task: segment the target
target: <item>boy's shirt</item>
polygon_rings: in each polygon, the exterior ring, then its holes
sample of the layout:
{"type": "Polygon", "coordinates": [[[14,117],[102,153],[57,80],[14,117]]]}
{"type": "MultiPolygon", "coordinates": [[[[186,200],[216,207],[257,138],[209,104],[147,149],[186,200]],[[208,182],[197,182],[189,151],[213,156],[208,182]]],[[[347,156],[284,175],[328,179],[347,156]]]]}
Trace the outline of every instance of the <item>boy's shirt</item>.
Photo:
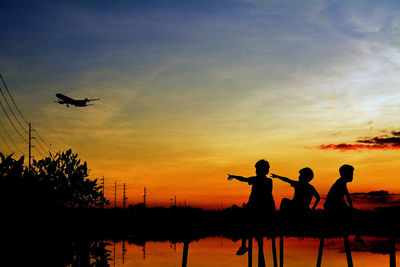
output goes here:
{"type": "Polygon", "coordinates": [[[248,184],[252,186],[251,192],[249,197],[248,206],[252,207],[272,209],[275,210],[275,206],[274,201],[272,194],[272,190],[273,186],[272,179],[264,177],[260,177],[254,176],[256,177],[250,177],[248,181],[248,184]]]}
{"type": "Polygon", "coordinates": [[[307,182],[293,181],[289,183],[292,185],[290,186],[294,187],[295,191],[293,199],[294,204],[297,206],[308,209],[311,203],[313,196],[317,194],[316,188],[307,182]]]}
{"type": "Polygon", "coordinates": [[[325,207],[330,206],[336,208],[347,207],[347,205],[344,199],[345,195],[348,193],[347,184],[344,179],[340,178],[332,185],[332,186],[329,191],[326,199],[325,206],[325,207]]]}

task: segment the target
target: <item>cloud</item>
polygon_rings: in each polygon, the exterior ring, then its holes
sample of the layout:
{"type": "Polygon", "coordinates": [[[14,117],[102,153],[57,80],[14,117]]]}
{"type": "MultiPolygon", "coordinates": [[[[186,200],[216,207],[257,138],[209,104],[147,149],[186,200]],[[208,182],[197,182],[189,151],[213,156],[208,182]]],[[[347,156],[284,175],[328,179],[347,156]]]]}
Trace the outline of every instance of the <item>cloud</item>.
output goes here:
{"type": "Polygon", "coordinates": [[[368,192],[352,193],[351,197],[354,204],[358,209],[369,210],[377,210],[385,212],[399,212],[391,209],[399,210],[398,209],[400,206],[400,194],[396,193],[391,193],[385,190],[381,190],[379,191],[372,191],[368,192]]]}
{"type": "Polygon", "coordinates": [[[365,193],[351,193],[352,199],[356,202],[373,204],[398,204],[398,199],[400,195],[400,194],[388,193],[390,192],[383,190],[379,190],[381,191],[373,191],[365,193]]]}
{"type": "Polygon", "coordinates": [[[392,131],[390,136],[387,135],[383,136],[367,137],[356,140],[355,143],[344,143],[323,145],[319,146],[319,149],[327,150],[332,149],[344,151],[352,150],[369,149],[400,149],[400,132],[392,131]]]}
{"type": "MultiPolygon", "coordinates": [[[[357,242],[352,242],[351,246],[351,250],[353,251],[364,252],[369,252],[375,254],[381,254],[385,255],[390,253],[390,247],[387,237],[386,239],[376,238],[378,237],[373,237],[366,240],[367,246],[368,247],[363,247],[362,245],[355,243],[357,242]]],[[[344,248],[341,252],[345,252],[344,248]]],[[[398,247],[396,250],[399,251],[398,247]]]]}
{"type": "MultiPolygon", "coordinates": [[[[361,210],[372,210],[386,212],[397,212],[400,207],[400,194],[396,193],[392,193],[385,190],[378,190],[380,191],[361,192],[351,193],[351,197],[354,207],[361,210]]],[[[326,200],[326,196],[322,198],[326,200]]]]}

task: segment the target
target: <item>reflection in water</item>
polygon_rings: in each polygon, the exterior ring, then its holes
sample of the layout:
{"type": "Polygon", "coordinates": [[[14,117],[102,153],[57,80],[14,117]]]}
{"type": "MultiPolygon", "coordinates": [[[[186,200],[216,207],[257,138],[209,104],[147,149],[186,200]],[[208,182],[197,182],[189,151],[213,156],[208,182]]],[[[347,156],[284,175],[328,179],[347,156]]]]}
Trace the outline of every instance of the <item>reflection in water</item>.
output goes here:
{"type": "Polygon", "coordinates": [[[281,234],[279,237],[279,242],[280,254],[279,252],[280,258],[280,267],[283,267],[283,262],[284,256],[283,258],[284,254],[283,255],[284,251],[284,238],[281,234]]]}
{"type": "Polygon", "coordinates": [[[116,251],[115,240],[113,243],[113,253],[114,251],[113,259],[114,267],[116,266],[115,262],[116,264],[116,251]]]}
{"type": "Polygon", "coordinates": [[[189,242],[187,241],[184,242],[183,250],[182,263],[182,267],[186,267],[187,266],[188,250],[189,246],[189,242]]]}
{"type": "Polygon", "coordinates": [[[343,241],[344,239],[344,244],[346,256],[348,267],[353,267],[353,263],[351,254],[350,245],[347,233],[345,236],[344,234],[343,241]]]}
{"type": "Polygon", "coordinates": [[[252,258],[253,244],[253,240],[251,237],[248,242],[248,267],[252,267],[252,258]]]}
{"type": "Polygon", "coordinates": [[[125,240],[123,240],[122,243],[122,262],[124,265],[124,261],[126,252],[126,247],[125,240]]]}
{"type": "MultiPolygon", "coordinates": [[[[237,243],[227,238],[215,237],[210,237],[198,241],[173,243],[169,241],[161,242],[133,242],[129,240],[110,243],[106,241],[98,242],[80,241],[75,243],[70,263],[63,266],[115,266],[119,267],[142,266],[207,266],[245,266],[252,267],[253,263],[260,267],[271,266],[278,267],[277,251],[275,238],[259,237],[249,239],[247,256],[236,256],[237,243]],[[253,252],[253,243],[256,243],[257,254],[253,252]]],[[[396,266],[396,241],[394,237],[387,238],[367,237],[368,250],[353,242],[351,237],[345,235],[341,238],[309,238],[279,237],[279,266],[316,266],[332,267],[345,266],[396,266]],[[322,255],[324,259],[322,264],[322,255]]]]}
{"type": "Polygon", "coordinates": [[[272,237],[271,239],[272,245],[272,249],[273,257],[274,267],[278,267],[277,262],[277,257],[276,246],[275,237],[272,237]]]}
{"type": "Polygon", "coordinates": [[[317,264],[316,265],[317,267],[321,267],[322,257],[324,245],[324,240],[326,240],[322,237],[321,236],[320,240],[318,252],[317,264]]]}
{"type": "Polygon", "coordinates": [[[257,237],[258,251],[258,267],[264,267],[266,266],[265,263],[264,253],[263,238],[261,237],[257,237]]]}
{"type": "Polygon", "coordinates": [[[390,249],[389,247],[390,255],[390,267],[394,267],[396,266],[396,262],[395,249],[396,251],[395,244],[395,237],[393,236],[392,235],[389,239],[390,249]]]}

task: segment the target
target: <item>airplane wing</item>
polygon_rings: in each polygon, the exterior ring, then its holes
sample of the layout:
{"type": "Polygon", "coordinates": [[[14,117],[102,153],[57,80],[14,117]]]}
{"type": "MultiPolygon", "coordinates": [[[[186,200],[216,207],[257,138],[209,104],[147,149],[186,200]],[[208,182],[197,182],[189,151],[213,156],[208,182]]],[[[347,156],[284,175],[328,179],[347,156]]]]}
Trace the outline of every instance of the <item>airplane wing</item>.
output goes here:
{"type": "Polygon", "coordinates": [[[96,101],[101,99],[99,98],[95,99],[87,99],[86,101],[90,102],[91,101],[96,101]]]}
{"type": "Polygon", "coordinates": [[[56,97],[64,101],[72,101],[75,100],[62,94],[58,94],[60,93],[56,94],[56,97]]]}

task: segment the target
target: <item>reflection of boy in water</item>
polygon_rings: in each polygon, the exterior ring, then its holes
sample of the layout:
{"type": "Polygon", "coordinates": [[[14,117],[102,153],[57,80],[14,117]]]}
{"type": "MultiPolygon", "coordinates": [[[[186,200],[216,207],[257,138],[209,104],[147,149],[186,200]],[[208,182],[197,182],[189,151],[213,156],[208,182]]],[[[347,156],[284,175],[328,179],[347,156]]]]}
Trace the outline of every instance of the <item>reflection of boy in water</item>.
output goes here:
{"type": "Polygon", "coordinates": [[[320,200],[320,196],[314,187],[309,182],[313,179],[314,175],[312,170],[307,167],[299,170],[299,181],[291,180],[291,179],[274,174],[270,173],[273,178],[277,178],[281,180],[290,184],[295,190],[293,199],[291,200],[286,198],[282,199],[280,207],[280,211],[288,211],[303,212],[308,211],[313,197],[316,199],[313,205],[312,209],[314,210],[317,206],[320,200]]]}
{"type": "MultiPolygon", "coordinates": [[[[228,180],[235,179],[242,182],[246,182],[252,186],[251,192],[248,203],[246,205],[246,209],[250,211],[251,215],[260,216],[264,216],[268,214],[272,214],[275,210],[275,205],[274,200],[272,194],[272,179],[265,177],[269,172],[270,165],[267,161],[263,160],[259,160],[255,165],[256,171],[256,176],[251,177],[247,178],[240,176],[232,175],[228,174],[228,180]]],[[[237,255],[242,255],[247,252],[246,241],[245,239],[242,239],[242,244],[238,251],[237,250],[237,255]]]]}

